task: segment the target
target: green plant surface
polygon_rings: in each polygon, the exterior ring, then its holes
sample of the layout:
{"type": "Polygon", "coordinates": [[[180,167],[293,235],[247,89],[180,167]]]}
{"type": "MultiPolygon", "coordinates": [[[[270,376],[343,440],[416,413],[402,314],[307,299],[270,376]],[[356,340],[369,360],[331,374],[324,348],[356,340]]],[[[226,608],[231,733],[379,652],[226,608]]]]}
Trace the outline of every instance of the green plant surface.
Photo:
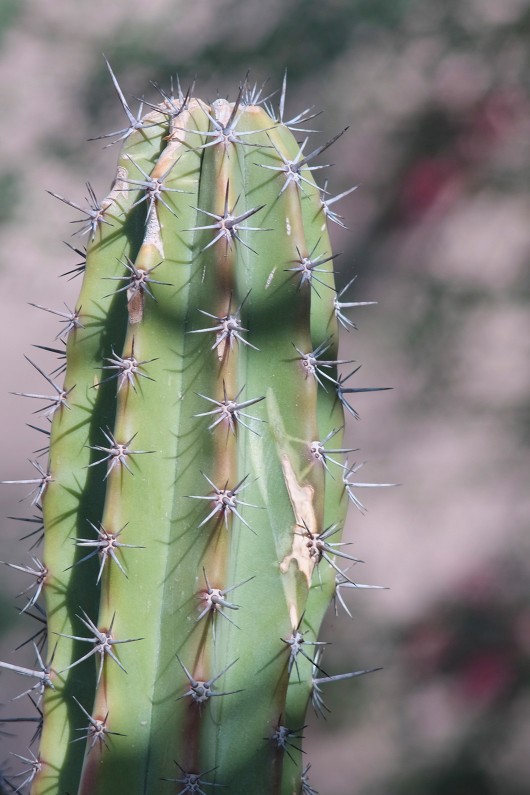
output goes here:
{"type": "MultiPolygon", "coordinates": [[[[244,83],[235,102],[220,99],[209,105],[188,95],[168,96],[142,119],[114,135],[124,142],[110,196],[98,204],[92,193],[81,229],[89,238],[80,297],[74,309],[62,315],[66,360],[64,382],[46,413],[52,418],[48,467],[36,483],[33,501],[43,512],[44,544],[42,588],[48,621],[48,646],[30,693],[42,699],[43,721],[40,749],[28,777],[32,795],[198,792],[220,787],[234,795],[312,794],[301,746],[308,703],[322,711],[320,683],[333,680],[322,667],[323,642],[316,640],[325,612],[341,585],[354,585],[341,566],[355,560],[340,540],[349,500],[356,501],[343,442],[344,408],[355,414],[345,395],[356,392],[339,368],[350,365],[338,358],[338,321],[349,326],[335,285],[328,220],[343,223],[313,179],[315,160],[338,136],[313,150],[295,141],[309,116],[307,111],[289,122],[284,120],[285,82],[278,114],[244,83]]],[[[122,104],[129,110],[112,73],[122,104]]]]}

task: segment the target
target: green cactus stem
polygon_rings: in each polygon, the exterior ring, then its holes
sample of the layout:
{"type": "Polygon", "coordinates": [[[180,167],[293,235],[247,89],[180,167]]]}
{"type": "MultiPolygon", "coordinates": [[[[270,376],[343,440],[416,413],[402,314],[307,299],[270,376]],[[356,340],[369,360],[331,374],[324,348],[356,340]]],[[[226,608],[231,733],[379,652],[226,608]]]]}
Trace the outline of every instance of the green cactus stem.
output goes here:
{"type": "MultiPolygon", "coordinates": [[[[38,757],[24,757],[31,795],[94,795],[227,792],[231,795],[310,795],[309,766],[301,751],[308,703],[324,713],[321,684],[362,674],[329,675],[322,666],[323,641],[317,640],[322,619],[333,598],[345,605],[338,588],[356,585],[345,570],[356,559],[341,538],[348,502],[357,500],[354,484],[343,441],[344,411],[356,412],[347,399],[356,391],[338,354],[338,325],[353,326],[343,311],[351,306],[335,288],[328,220],[343,223],[331,206],[338,198],[322,192],[314,181],[315,161],[339,136],[312,150],[295,142],[311,113],[284,121],[285,81],[278,115],[260,100],[260,92],[243,84],[235,102],[166,95],[144,116],[134,116],[110,71],[130,126],[107,136],[123,144],[112,192],[99,204],[89,185],[89,204],[79,224],[88,241],[81,288],[75,308],[59,313],[66,358],[63,384],[35,365],[53,391],[43,410],[52,419],[47,467],[36,461],[33,502],[44,527],[44,556],[23,570],[37,580],[25,610],[44,595],[48,632],[46,652],[41,643],[35,670],[0,662],[0,666],[29,676],[29,694],[42,705],[43,723],[38,757]]],[[[82,205],[57,197],[79,211],[82,205]]]]}

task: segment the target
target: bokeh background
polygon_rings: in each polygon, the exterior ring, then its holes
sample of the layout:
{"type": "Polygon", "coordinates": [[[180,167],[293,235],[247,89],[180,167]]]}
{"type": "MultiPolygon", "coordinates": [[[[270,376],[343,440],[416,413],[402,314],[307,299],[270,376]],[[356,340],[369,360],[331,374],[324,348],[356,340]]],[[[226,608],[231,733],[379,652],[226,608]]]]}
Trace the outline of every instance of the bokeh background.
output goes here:
{"type": "MultiPolygon", "coordinates": [[[[29,301],[51,307],[74,306],[78,283],[57,278],[77,262],[61,241],[70,239],[75,213],[46,194],[47,188],[82,203],[88,178],[101,198],[109,188],[118,151],[86,140],[126,125],[101,55],[107,55],[134,110],[141,95],[155,101],[151,79],[169,88],[169,76],[178,72],[185,86],[196,76],[202,97],[233,94],[243,74],[276,89],[288,67],[288,109],[291,116],[312,105],[324,112],[316,121],[315,146],[348,124],[350,128],[323,161],[339,164],[326,172],[333,194],[360,185],[339,206],[349,229],[333,228],[340,287],[357,275],[349,300],[378,301],[378,306],[358,308],[351,317],[360,329],[344,335],[343,352],[363,365],[360,375],[367,386],[394,386],[393,391],[361,396],[355,404],[362,421],[350,423],[349,436],[365,464],[359,479],[403,484],[396,488],[358,492],[368,508],[365,516],[351,509],[347,532],[364,564],[354,572],[360,581],[388,586],[389,590],[351,592],[346,598],[354,618],[330,615],[322,637],[335,640],[326,653],[327,669],[337,672],[383,666],[376,674],[326,688],[326,700],[333,711],[326,722],[311,717],[306,733],[312,785],[323,795],[526,795],[530,792],[530,601],[529,596],[530,260],[530,3],[526,0],[154,0],[142,3],[129,0],[0,0],[0,380],[0,480],[32,477],[28,458],[43,440],[26,426],[34,406],[9,392],[43,388],[23,354],[51,369],[51,356],[30,346],[50,342],[57,331],[56,319],[27,305],[29,301]]],[[[28,585],[26,576],[3,567],[0,573],[0,659],[31,664],[30,650],[11,651],[37,628],[28,617],[18,617],[13,596],[28,585]]],[[[27,515],[28,503],[18,504],[25,487],[0,486],[0,557],[7,562],[30,562],[18,540],[25,527],[4,517],[27,515]]],[[[21,769],[9,751],[25,754],[28,726],[5,724],[0,728],[19,737],[0,736],[0,762],[12,773],[21,769]]],[[[22,687],[12,673],[0,673],[0,717],[29,714],[26,706],[7,700],[22,687]]]]}

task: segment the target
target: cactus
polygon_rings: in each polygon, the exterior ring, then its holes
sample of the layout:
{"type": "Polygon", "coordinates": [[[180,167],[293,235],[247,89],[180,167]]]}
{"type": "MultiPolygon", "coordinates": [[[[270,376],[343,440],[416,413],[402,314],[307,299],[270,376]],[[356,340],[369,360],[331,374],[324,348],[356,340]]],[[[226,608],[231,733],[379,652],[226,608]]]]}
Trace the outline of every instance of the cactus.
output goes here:
{"type": "Polygon", "coordinates": [[[24,770],[11,780],[18,791],[27,787],[33,795],[104,795],[176,792],[289,795],[314,793],[301,747],[308,704],[324,715],[322,684],[362,673],[328,675],[323,659],[324,641],[317,640],[322,619],[333,597],[347,609],[341,588],[358,587],[347,568],[356,558],[340,539],[349,500],[359,505],[356,481],[343,444],[344,412],[357,416],[348,396],[370,389],[353,386],[349,363],[338,358],[338,327],[354,325],[343,311],[354,305],[335,291],[328,221],[343,224],[331,197],[314,183],[315,161],[339,136],[309,152],[295,141],[313,115],[309,109],[290,120],[284,118],[285,80],[278,110],[244,81],[233,104],[221,98],[210,105],[179,90],[134,116],[109,65],[110,75],[128,118],[128,126],[105,137],[122,147],[112,192],[100,204],[88,184],[88,207],[57,197],[83,214],[77,231],[88,238],[87,250],[73,248],[84,259],[69,274],[84,277],[75,308],[38,308],[56,314],[62,326],[50,350],[60,357],[60,367],[51,375],[31,361],[47,385],[46,394],[20,393],[42,401],[48,463],[38,456],[30,478],[35,540],[44,535],[43,555],[18,568],[31,578],[23,611],[39,620],[33,669],[2,662],[0,667],[25,676],[22,696],[31,698],[41,746],[18,757],[24,770]]]}

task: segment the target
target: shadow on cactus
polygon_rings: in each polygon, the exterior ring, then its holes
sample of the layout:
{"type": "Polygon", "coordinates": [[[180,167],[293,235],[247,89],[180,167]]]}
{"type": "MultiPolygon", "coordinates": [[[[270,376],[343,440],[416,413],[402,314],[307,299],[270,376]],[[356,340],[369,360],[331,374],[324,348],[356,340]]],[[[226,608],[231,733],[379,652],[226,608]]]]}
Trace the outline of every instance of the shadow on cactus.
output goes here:
{"type": "Polygon", "coordinates": [[[21,771],[11,775],[12,787],[39,795],[100,795],[224,791],[233,795],[314,794],[302,748],[306,707],[325,713],[323,686],[364,672],[328,675],[318,630],[331,600],[347,609],[345,589],[363,587],[350,578],[354,558],[340,539],[349,500],[361,508],[356,487],[383,485],[358,482],[343,444],[344,412],[356,416],[351,396],[374,389],[353,386],[349,363],[338,358],[338,327],[354,327],[345,311],[357,305],[335,290],[327,221],[343,225],[333,197],[315,185],[316,160],[339,136],[316,148],[298,145],[294,136],[310,132],[311,109],[286,120],[284,81],[278,108],[245,81],[233,103],[220,99],[209,105],[178,89],[134,117],[109,66],[109,71],[129,122],[125,128],[103,137],[122,147],[112,192],[100,204],[88,185],[88,207],[57,197],[82,213],[78,230],[89,242],[69,276],[84,276],[76,307],[54,311],[62,325],[51,351],[60,357],[60,366],[50,375],[35,365],[47,384],[45,395],[25,394],[43,402],[44,434],[51,426],[48,464],[36,459],[30,483],[37,543],[44,527],[44,555],[19,568],[32,579],[23,610],[39,620],[33,669],[0,662],[2,668],[23,675],[23,692],[40,738],[39,750],[20,754],[21,771]]]}

